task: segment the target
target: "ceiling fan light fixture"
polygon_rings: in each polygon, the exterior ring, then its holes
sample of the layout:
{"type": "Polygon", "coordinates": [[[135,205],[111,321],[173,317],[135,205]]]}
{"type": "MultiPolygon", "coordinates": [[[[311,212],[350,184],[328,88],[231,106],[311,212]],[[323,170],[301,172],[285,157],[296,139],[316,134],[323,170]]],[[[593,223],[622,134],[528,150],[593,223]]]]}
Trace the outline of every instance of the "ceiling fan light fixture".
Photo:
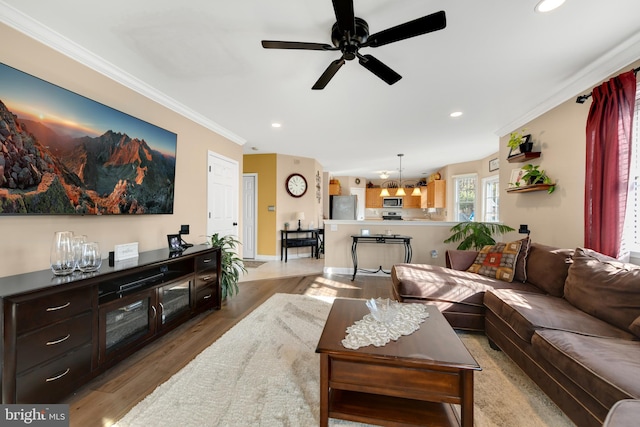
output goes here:
{"type": "Polygon", "coordinates": [[[562,5],[565,1],[566,0],[540,0],[535,7],[534,10],[539,13],[545,13],[550,12],[556,9],[562,5]]]}
{"type": "Polygon", "coordinates": [[[379,175],[380,179],[388,179],[389,177],[388,173],[385,171],[383,172],[379,175]]]}

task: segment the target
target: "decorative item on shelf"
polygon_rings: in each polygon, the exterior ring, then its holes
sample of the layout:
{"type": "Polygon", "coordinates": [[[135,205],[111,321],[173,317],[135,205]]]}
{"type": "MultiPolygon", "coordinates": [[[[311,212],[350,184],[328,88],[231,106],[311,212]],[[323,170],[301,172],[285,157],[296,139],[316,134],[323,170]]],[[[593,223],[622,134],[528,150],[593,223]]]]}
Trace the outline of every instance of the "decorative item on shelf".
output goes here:
{"type": "Polygon", "coordinates": [[[75,269],[75,261],[73,245],[73,232],[69,231],[63,231],[59,232],[55,232],[51,247],[50,258],[50,265],[53,273],[57,276],[63,276],[71,274],[75,269]]]}
{"type": "Polygon", "coordinates": [[[74,268],[76,271],[80,271],[79,264],[82,254],[82,245],[87,242],[87,235],[76,235],[74,234],[72,242],[74,254],[74,268]]]}
{"type": "Polygon", "coordinates": [[[522,128],[522,131],[518,132],[517,131],[510,134],[510,138],[507,145],[510,149],[508,157],[512,157],[519,154],[527,152],[531,152],[533,147],[533,143],[531,140],[531,134],[523,134],[527,130],[522,128]]]}
{"type": "Polygon", "coordinates": [[[289,224],[290,223],[286,222],[284,224],[284,229],[287,230],[289,229],[289,224]]]}
{"type": "Polygon", "coordinates": [[[79,268],[83,273],[94,272],[100,269],[102,262],[100,248],[98,242],[88,242],[82,244],[81,257],[79,263],[79,268]]]}
{"type": "Polygon", "coordinates": [[[524,190],[525,187],[545,186],[545,188],[549,194],[553,193],[555,189],[555,185],[545,171],[546,170],[540,170],[538,165],[527,164],[520,169],[514,180],[514,173],[519,170],[512,171],[511,181],[509,185],[511,189],[516,189],[520,188],[524,190]]]}
{"type": "Polygon", "coordinates": [[[478,250],[487,245],[494,245],[496,242],[492,235],[495,234],[502,234],[513,231],[514,229],[506,225],[495,223],[469,221],[465,221],[457,224],[450,228],[452,235],[443,242],[446,243],[452,243],[460,241],[457,250],[466,250],[471,249],[478,250]]]}
{"type": "Polygon", "coordinates": [[[304,220],[305,218],[305,213],[303,212],[298,212],[296,215],[296,219],[298,222],[298,226],[297,230],[300,231],[301,229],[301,220],[304,220]]]}
{"type": "Polygon", "coordinates": [[[237,248],[241,243],[231,235],[224,236],[220,236],[216,233],[211,236],[210,241],[212,246],[220,248],[221,262],[221,273],[220,282],[222,299],[226,299],[227,297],[231,297],[239,291],[238,283],[241,272],[248,273],[242,260],[237,254],[237,248]]]}

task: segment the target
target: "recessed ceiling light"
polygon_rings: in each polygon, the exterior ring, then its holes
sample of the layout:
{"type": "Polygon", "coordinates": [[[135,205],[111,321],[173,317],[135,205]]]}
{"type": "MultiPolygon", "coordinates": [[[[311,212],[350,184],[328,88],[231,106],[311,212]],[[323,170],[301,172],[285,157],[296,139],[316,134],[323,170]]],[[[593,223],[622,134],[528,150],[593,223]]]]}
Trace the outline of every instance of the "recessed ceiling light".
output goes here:
{"type": "Polygon", "coordinates": [[[455,111],[457,112],[452,112],[450,115],[450,117],[457,118],[455,117],[459,117],[464,114],[460,111],[455,111]]]}
{"type": "Polygon", "coordinates": [[[534,9],[536,12],[545,13],[554,10],[562,5],[565,1],[566,0],[540,0],[534,9]]]}
{"type": "Polygon", "coordinates": [[[274,128],[280,128],[281,126],[281,124],[279,123],[275,123],[275,122],[270,125],[274,128]]]}

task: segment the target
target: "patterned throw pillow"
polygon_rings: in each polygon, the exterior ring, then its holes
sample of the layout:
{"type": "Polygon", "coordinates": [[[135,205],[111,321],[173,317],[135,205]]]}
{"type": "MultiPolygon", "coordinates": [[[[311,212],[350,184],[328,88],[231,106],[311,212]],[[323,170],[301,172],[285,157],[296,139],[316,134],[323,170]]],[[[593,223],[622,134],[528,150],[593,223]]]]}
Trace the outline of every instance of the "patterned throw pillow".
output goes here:
{"type": "Polygon", "coordinates": [[[479,252],[474,262],[467,271],[508,282],[512,282],[515,274],[515,267],[522,242],[520,241],[505,243],[497,243],[492,246],[485,246],[479,252]]]}

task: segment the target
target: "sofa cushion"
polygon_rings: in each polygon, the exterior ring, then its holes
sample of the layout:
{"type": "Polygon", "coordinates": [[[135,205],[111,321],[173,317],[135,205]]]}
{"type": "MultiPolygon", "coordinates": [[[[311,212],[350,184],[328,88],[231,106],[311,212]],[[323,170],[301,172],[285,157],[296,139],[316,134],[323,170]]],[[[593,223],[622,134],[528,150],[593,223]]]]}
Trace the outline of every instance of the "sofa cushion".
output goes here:
{"type": "Polygon", "coordinates": [[[567,276],[573,253],[573,250],[556,248],[538,243],[531,243],[529,253],[526,259],[527,269],[527,281],[543,290],[551,295],[559,297],[563,296],[565,280],[567,276]]]}
{"type": "Polygon", "coordinates": [[[607,407],[613,406],[618,400],[632,398],[640,398],[640,341],[585,336],[568,332],[552,330],[539,330],[532,337],[532,350],[534,358],[543,358],[549,361],[574,382],[593,396],[607,407]]]}
{"type": "Polygon", "coordinates": [[[590,335],[631,340],[633,335],[592,316],[578,309],[562,298],[555,297],[545,294],[526,292],[509,289],[494,289],[485,294],[484,305],[497,316],[506,322],[519,337],[526,342],[530,342],[533,335],[538,329],[551,329],[568,331],[586,335],[590,335]]]}
{"type": "Polygon", "coordinates": [[[625,427],[636,426],[640,417],[640,400],[636,399],[626,399],[617,402],[610,410],[602,426],[603,427],[625,427]]]}
{"type": "Polygon", "coordinates": [[[513,280],[517,259],[521,246],[521,241],[515,241],[506,243],[497,243],[493,245],[484,246],[479,252],[474,262],[467,271],[489,277],[509,282],[513,280]]]}
{"type": "Polygon", "coordinates": [[[640,266],[622,263],[613,258],[601,254],[589,249],[577,248],[574,255],[564,289],[565,297],[571,304],[596,317],[626,330],[630,330],[631,325],[640,314],[640,266]]]}
{"type": "Polygon", "coordinates": [[[521,248],[517,260],[514,273],[514,281],[526,283],[527,279],[527,271],[526,267],[527,263],[527,257],[529,253],[531,242],[528,236],[525,238],[520,240],[521,244],[521,248]]]}
{"type": "Polygon", "coordinates": [[[632,333],[638,337],[640,337],[640,316],[639,316],[632,322],[629,328],[632,333]]]}
{"type": "Polygon", "coordinates": [[[537,287],[528,284],[516,283],[509,283],[471,273],[428,264],[413,264],[401,263],[393,266],[391,275],[397,295],[403,299],[418,299],[456,303],[461,303],[483,307],[484,292],[492,289],[513,288],[525,291],[537,292],[537,287]]]}

